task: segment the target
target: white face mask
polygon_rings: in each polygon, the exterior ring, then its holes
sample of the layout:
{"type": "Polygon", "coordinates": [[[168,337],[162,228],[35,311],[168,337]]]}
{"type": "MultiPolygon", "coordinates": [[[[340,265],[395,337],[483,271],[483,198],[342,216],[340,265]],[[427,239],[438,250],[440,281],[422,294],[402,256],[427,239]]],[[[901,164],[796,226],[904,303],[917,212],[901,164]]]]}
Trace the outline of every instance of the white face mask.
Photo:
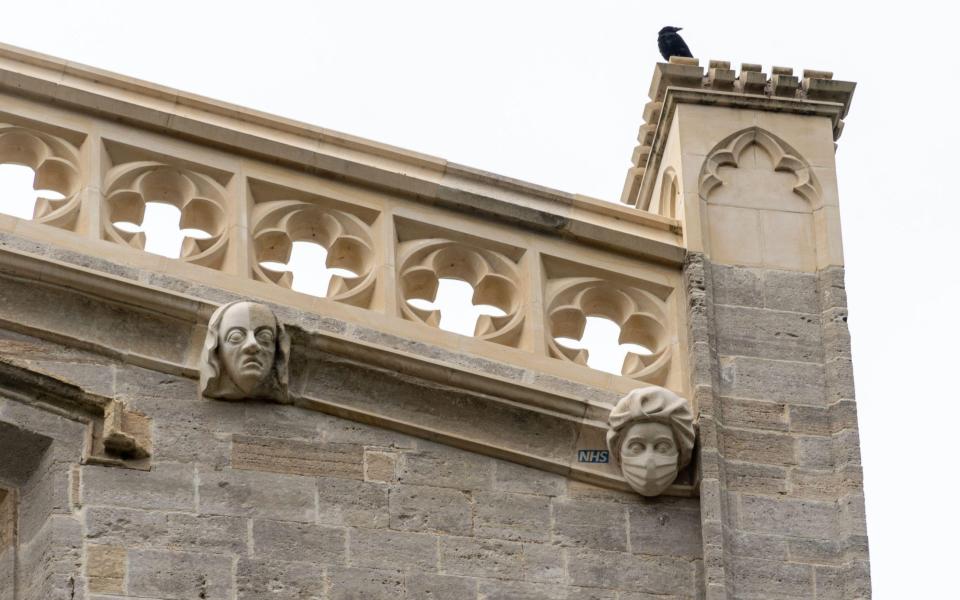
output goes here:
{"type": "Polygon", "coordinates": [[[663,492],[676,478],[678,471],[678,461],[679,453],[670,427],[661,423],[647,421],[635,423],[625,431],[620,453],[620,461],[623,475],[629,485],[640,494],[646,496],[656,496],[663,492]]]}

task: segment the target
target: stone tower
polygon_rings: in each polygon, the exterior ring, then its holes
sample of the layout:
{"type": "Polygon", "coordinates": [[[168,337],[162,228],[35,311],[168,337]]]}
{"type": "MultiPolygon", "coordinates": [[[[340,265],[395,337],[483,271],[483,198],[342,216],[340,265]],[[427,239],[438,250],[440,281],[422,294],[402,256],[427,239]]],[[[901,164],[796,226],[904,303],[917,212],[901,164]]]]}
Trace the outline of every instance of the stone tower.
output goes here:
{"type": "Polygon", "coordinates": [[[33,168],[36,188],[55,190],[62,198],[37,200],[33,220],[0,215],[0,600],[498,599],[867,598],[870,592],[857,429],[846,321],[834,151],[854,87],[826,73],[775,68],[769,79],[758,66],[711,62],[706,72],[694,59],[658,65],[620,204],[566,193],[10,47],[0,45],[0,161],[33,168]],[[469,336],[446,331],[435,296],[448,278],[473,287],[473,304],[488,306],[469,336]],[[614,322],[626,359],[617,375],[589,368],[590,349],[576,346],[590,317],[614,322]],[[332,278],[321,298],[292,290],[296,276],[285,267],[297,242],[323,246],[332,278]],[[138,229],[149,202],[178,208],[183,241],[177,257],[147,253],[151,232],[138,229]]]}
{"type": "Polygon", "coordinates": [[[700,411],[700,489],[706,597],[779,597],[858,598],[870,596],[869,573],[861,470],[847,316],[834,153],[855,85],[832,79],[832,73],[805,70],[801,79],[788,68],[775,67],[769,79],[759,65],[742,65],[738,76],[727,62],[711,61],[705,73],[696,60],[674,58],[672,63],[658,65],[634,156],[635,168],[628,173],[622,200],[646,210],[683,219],[692,389],[700,411]]]}

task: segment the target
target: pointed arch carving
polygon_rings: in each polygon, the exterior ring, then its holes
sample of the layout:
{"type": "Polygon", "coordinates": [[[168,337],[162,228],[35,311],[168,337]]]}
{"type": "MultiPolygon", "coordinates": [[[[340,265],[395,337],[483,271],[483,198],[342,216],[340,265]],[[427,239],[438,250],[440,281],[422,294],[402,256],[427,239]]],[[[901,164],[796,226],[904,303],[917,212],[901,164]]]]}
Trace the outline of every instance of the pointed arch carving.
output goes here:
{"type": "Polygon", "coordinates": [[[660,215],[675,219],[680,218],[679,181],[676,171],[672,166],[668,166],[664,171],[661,181],[659,206],[658,211],[660,215]]]}
{"type": "Polygon", "coordinates": [[[738,167],[743,152],[753,144],[757,144],[767,152],[771,158],[775,171],[794,173],[796,180],[792,190],[808,201],[814,211],[821,206],[821,190],[809,164],[799,153],[777,136],[757,126],[753,126],[732,134],[716,145],[708,155],[702,166],[698,182],[701,197],[707,199],[713,190],[724,183],[719,171],[721,167],[727,166],[738,167]]]}

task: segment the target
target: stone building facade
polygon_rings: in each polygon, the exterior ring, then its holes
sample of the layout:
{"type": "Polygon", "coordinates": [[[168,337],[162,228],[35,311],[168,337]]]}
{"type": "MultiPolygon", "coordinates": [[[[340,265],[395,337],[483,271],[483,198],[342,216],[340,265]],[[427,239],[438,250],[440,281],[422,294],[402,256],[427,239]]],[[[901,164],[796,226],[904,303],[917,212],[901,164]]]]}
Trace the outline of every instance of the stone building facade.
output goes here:
{"type": "Polygon", "coordinates": [[[37,188],[55,189],[62,200],[38,200],[32,221],[0,215],[0,600],[468,599],[671,600],[702,598],[868,598],[870,589],[856,416],[846,320],[834,150],[855,87],[826,73],[775,68],[769,78],[758,66],[686,61],[658,64],[621,204],[561,192],[10,47],[0,47],[0,161],[34,168],[37,188]],[[636,494],[607,445],[611,410],[631,389],[656,385],[687,401],[697,428],[690,461],[660,495],[636,494]],[[200,389],[215,310],[244,299],[268,308],[285,337],[283,394],[207,395],[200,389]],[[495,306],[502,315],[480,316],[473,337],[440,330],[438,312],[410,300],[433,301],[439,279],[464,280],[474,288],[474,303],[495,306]],[[181,211],[181,226],[208,234],[185,238],[179,259],[144,252],[145,235],[116,225],[141,222],[146,202],[171,203],[181,211]],[[619,325],[621,342],[645,347],[627,355],[620,376],[588,368],[588,353],[556,342],[579,337],[591,315],[619,325]],[[328,249],[327,266],[342,268],[322,299],[290,290],[291,274],[268,266],[288,259],[297,241],[312,241],[328,249]]]}

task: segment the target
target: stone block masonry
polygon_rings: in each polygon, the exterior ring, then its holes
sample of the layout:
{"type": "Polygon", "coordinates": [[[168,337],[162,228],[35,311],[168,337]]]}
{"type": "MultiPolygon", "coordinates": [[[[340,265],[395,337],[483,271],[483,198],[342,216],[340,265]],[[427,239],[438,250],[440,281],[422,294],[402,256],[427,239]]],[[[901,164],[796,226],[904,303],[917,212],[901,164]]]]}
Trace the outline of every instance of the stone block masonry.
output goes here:
{"type": "Polygon", "coordinates": [[[726,547],[732,561],[726,570],[727,588],[738,598],[860,598],[869,596],[869,578],[862,504],[862,472],[860,467],[855,405],[849,374],[849,352],[844,315],[842,269],[833,268],[814,274],[714,264],[710,267],[713,290],[713,317],[716,321],[714,349],[720,368],[718,405],[719,444],[725,501],[729,515],[725,522],[726,547]]]}
{"type": "MultiPolygon", "coordinates": [[[[648,499],[579,484],[572,491],[563,477],[390,432],[353,426],[352,441],[344,441],[340,419],[291,407],[278,408],[290,419],[313,419],[317,425],[308,438],[229,435],[230,464],[167,461],[163,438],[158,438],[153,471],[143,472],[95,466],[81,468],[80,502],[90,591],[111,598],[594,598],[617,598],[617,593],[691,598],[701,563],[698,500],[674,498],[648,499]],[[325,431],[338,431],[337,442],[325,441],[325,431]],[[623,565],[631,575],[608,578],[623,565]],[[363,438],[376,439],[379,445],[364,447],[363,438]]],[[[225,414],[213,429],[231,432],[245,427],[243,410],[225,414]]],[[[169,398],[187,411],[204,406],[192,398],[169,398]]]]}

